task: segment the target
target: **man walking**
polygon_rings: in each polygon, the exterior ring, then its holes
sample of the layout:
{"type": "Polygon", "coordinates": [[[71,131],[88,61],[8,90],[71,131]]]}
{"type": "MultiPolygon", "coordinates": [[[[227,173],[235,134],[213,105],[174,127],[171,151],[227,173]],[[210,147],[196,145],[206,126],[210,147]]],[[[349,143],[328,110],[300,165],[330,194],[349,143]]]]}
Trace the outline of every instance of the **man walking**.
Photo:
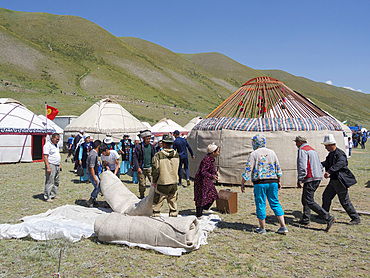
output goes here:
{"type": "Polygon", "coordinates": [[[99,192],[100,192],[100,181],[98,176],[99,170],[98,152],[101,145],[101,140],[97,140],[93,142],[93,147],[92,145],[93,150],[91,151],[90,152],[86,162],[88,170],[87,171],[87,175],[90,181],[94,187],[94,189],[91,194],[91,196],[87,203],[90,208],[94,206],[96,204],[96,200],[99,192]]]}
{"type": "Polygon", "coordinates": [[[179,155],[176,150],[171,148],[173,141],[169,134],[165,134],[162,139],[163,145],[163,149],[155,154],[152,161],[152,171],[153,185],[156,189],[153,200],[153,216],[156,217],[160,216],[160,212],[164,201],[166,199],[169,207],[169,217],[177,217],[178,213],[177,206],[177,197],[178,193],[177,180],[177,173],[179,165],[179,155]]]}
{"type": "Polygon", "coordinates": [[[190,185],[189,172],[189,166],[187,150],[189,150],[190,153],[193,160],[195,158],[193,152],[186,139],[180,137],[180,134],[178,130],[175,130],[173,134],[176,139],[175,140],[173,144],[173,148],[179,153],[180,160],[179,169],[178,167],[179,186],[182,186],[182,166],[184,166],[184,169],[186,173],[187,185],[188,186],[190,185]]]}
{"type": "Polygon", "coordinates": [[[325,161],[321,164],[325,167],[325,171],[324,178],[330,178],[329,183],[324,191],[322,196],[323,200],[322,208],[327,211],[331,210],[330,209],[332,199],[337,195],[342,206],[350,217],[351,221],[347,224],[352,225],[356,225],[361,223],[360,218],[352,204],[349,197],[348,190],[349,187],[357,183],[355,177],[352,173],[348,168],[348,163],[346,155],[343,151],[336,147],[336,143],[333,133],[325,135],[323,144],[329,153],[325,161]]]}
{"type": "Polygon", "coordinates": [[[137,172],[139,184],[139,188],[140,198],[144,198],[144,194],[146,189],[146,176],[152,183],[152,159],[155,153],[155,148],[150,142],[151,137],[152,133],[148,130],[144,130],[140,135],[143,142],[139,143],[135,148],[133,156],[133,161],[135,169],[137,172]]]}
{"type": "Polygon", "coordinates": [[[310,219],[311,209],[317,213],[322,219],[326,221],[327,225],[325,232],[329,230],[335,221],[334,216],[330,216],[330,214],[316,203],[314,199],[314,195],[320,183],[323,178],[323,174],[322,167],[317,151],[307,144],[307,139],[302,136],[297,136],[294,140],[298,149],[297,166],[298,176],[297,187],[301,188],[303,183],[302,199],[303,211],[302,219],[299,222],[299,224],[304,225],[309,225],[310,219]]]}
{"type": "Polygon", "coordinates": [[[58,144],[60,137],[58,133],[53,133],[50,141],[46,142],[43,148],[43,158],[45,166],[45,174],[46,178],[45,183],[44,200],[47,202],[52,202],[56,198],[60,198],[56,196],[59,184],[59,176],[61,168],[61,156],[60,156],[58,144]]]}

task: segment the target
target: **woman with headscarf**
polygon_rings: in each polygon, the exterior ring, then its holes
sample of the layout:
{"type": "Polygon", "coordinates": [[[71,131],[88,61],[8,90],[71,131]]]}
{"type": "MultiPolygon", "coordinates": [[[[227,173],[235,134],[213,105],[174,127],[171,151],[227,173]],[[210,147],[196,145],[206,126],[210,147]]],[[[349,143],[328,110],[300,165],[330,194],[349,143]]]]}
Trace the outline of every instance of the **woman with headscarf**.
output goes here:
{"type": "Polygon", "coordinates": [[[242,176],[241,191],[245,193],[245,181],[252,180],[254,187],[254,195],[256,207],[256,212],[260,227],[256,229],[257,234],[266,234],[265,224],[266,212],[266,196],[270,206],[274,213],[277,217],[281,227],[278,229],[277,233],[284,234],[288,232],[288,230],[285,225],[284,216],[284,212],[278,199],[278,191],[281,187],[280,178],[282,176],[282,172],[280,168],[278,158],[273,150],[266,148],[266,139],[264,135],[260,135],[258,134],[252,138],[252,145],[254,150],[250,155],[246,164],[245,170],[242,176]]]}
{"type": "Polygon", "coordinates": [[[207,146],[207,155],[203,159],[200,164],[199,168],[195,176],[194,185],[194,198],[196,209],[196,215],[199,219],[203,215],[203,211],[208,211],[212,205],[214,201],[218,199],[218,193],[212,180],[218,180],[218,173],[214,165],[215,159],[220,153],[218,146],[213,143],[207,146]]]}
{"type": "Polygon", "coordinates": [[[81,166],[82,164],[83,172],[84,170],[84,175],[82,176],[80,176],[80,182],[89,182],[89,180],[87,174],[87,159],[89,152],[92,148],[92,142],[90,142],[90,136],[87,134],[83,136],[84,142],[81,144],[80,145],[79,150],[78,161],[81,166]]]}

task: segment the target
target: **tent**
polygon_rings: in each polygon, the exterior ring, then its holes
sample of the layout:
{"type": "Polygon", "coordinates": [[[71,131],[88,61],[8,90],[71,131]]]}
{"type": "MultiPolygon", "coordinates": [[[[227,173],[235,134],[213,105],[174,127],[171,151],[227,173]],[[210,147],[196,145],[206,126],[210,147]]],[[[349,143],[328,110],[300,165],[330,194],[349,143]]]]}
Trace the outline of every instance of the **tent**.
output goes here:
{"type": "Polygon", "coordinates": [[[52,127],[48,127],[46,131],[43,121],[21,103],[15,100],[8,98],[0,98],[0,163],[30,162],[35,161],[42,161],[43,155],[43,150],[42,148],[45,142],[45,135],[54,133],[55,131],[52,127]]]}
{"type": "Polygon", "coordinates": [[[292,90],[280,81],[270,77],[258,77],[248,81],[203,120],[194,127],[188,136],[188,141],[195,154],[195,162],[190,164],[190,175],[194,177],[200,162],[206,153],[207,145],[214,142],[220,147],[221,153],[216,162],[216,166],[219,172],[219,182],[229,184],[240,184],[246,161],[249,155],[253,150],[250,139],[257,134],[262,134],[266,135],[267,147],[275,151],[279,159],[283,171],[282,186],[295,186],[297,177],[296,166],[297,149],[293,141],[297,135],[306,136],[310,145],[317,150],[321,159],[325,159],[327,152],[321,143],[325,134],[332,133],[335,137],[339,148],[345,149],[342,129],[336,119],[326,113],[304,96],[292,90]]]}
{"type": "Polygon", "coordinates": [[[189,131],[203,119],[202,117],[196,117],[194,118],[187,123],[184,127],[184,129],[189,130],[189,131]]]}
{"type": "MultiPolygon", "coordinates": [[[[63,148],[63,129],[60,127],[55,123],[52,120],[48,119],[43,115],[38,115],[38,116],[42,121],[45,127],[46,127],[54,129],[56,133],[60,134],[60,139],[58,143],[59,150],[63,148]]],[[[46,139],[49,140],[50,140],[50,136],[47,136],[46,139]]]]}
{"type": "Polygon", "coordinates": [[[142,123],[149,129],[151,129],[151,125],[147,122],[143,121],[142,123]]]}
{"type": "Polygon", "coordinates": [[[117,142],[122,139],[123,134],[128,133],[132,139],[142,130],[147,129],[147,127],[115,101],[108,99],[103,99],[95,103],[80,116],[64,128],[64,141],[73,134],[77,134],[81,130],[83,130],[91,135],[94,140],[103,140],[109,132],[116,143],[117,142]]]}
{"type": "Polygon", "coordinates": [[[187,134],[189,131],[178,124],[172,120],[170,119],[164,118],[159,121],[159,122],[152,126],[151,130],[154,136],[162,136],[163,134],[175,132],[173,131],[177,130],[183,134],[187,134]]]}

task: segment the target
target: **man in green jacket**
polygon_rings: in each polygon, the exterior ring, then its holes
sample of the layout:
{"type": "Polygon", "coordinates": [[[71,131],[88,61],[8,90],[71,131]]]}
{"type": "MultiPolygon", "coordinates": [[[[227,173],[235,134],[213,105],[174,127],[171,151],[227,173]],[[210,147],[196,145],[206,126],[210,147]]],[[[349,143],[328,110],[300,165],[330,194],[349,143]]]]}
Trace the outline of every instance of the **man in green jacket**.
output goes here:
{"type": "Polygon", "coordinates": [[[169,215],[171,217],[177,217],[178,213],[177,206],[178,191],[177,184],[177,175],[179,164],[179,156],[178,152],[171,148],[173,141],[171,135],[165,134],[162,139],[163,145],[163,150],[155,154],[152,160],[152,178],[153,186],[156,188],[154,196],[153,205],[153,216],[156,217],[160,216],[160,212],[164,201],[166,199],[170,210],[169,215]]]}

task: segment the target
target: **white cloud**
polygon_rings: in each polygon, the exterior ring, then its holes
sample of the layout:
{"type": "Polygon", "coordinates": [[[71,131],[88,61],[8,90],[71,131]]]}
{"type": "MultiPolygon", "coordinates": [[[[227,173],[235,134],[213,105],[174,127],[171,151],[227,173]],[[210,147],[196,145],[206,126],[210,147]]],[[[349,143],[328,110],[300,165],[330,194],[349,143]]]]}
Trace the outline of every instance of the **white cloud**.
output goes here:
{"type": "Polygon", "coordinates": [[[329,81],[326,81],[326,84],[332,85],[332,81],[331,80],[327,80],[329,81]]]}
{"type": "Polygon", "coordinates": [[[351,87],[347,86],[342,87],[353,91],[362,92],[362,90],[356,90],[351,87]]]}

